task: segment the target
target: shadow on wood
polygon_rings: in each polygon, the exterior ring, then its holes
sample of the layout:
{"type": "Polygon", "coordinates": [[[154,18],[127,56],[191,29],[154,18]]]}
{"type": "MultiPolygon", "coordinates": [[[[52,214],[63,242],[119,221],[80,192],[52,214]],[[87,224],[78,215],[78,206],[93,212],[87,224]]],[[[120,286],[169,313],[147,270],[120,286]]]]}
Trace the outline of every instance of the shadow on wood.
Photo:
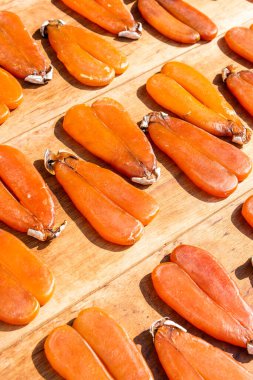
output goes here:
{"type": "Polygon", "coordinates": [[[24,326],[11,325],[0,321],[0,331],[8,333],[11,331],[21,330],[24,326]]]}
{"type": "Polygon", "coordinates": [[[253,286],[253,270],[251,262],[251,258],[248,259],[248,260],[237,268],[235,270],[235,274],[238,279],[241,280],[245,278],[249,278],[252,288],[253,286]]]}
{"type": "MultiPolygon", "coordinates": [[[[53,369],[49,363],[46,357],[44,349],[44,345],[45,343],[46,337],[39,341],[33,350],[32,355],[32,360],[34,364],[34,365],[41,376],[46,380],[60,380],[63,378],[57,374],[53,369]]],[[[74,319],[73,319],[66,323],[70,326],[72,326],[74,319]]]]}
{"type": "Polygon", "coordinates": [[[160,363],[154,346],[152,337],[148,329],[145,331],[141,332],[139,335],[134,338],[134,343],[141,346],[141,352],[144,358],[152,372],[155,380],[167,380],[168,378],[165,373],[160,363]]]}
{"type": "Polygon", "coordinates": [[[222,52],[232,60],[230,61],[235,61],[239,64],[244,66],[250,69],[251,67],[252,69],[252,63],[241,57],[231,50],[227,44],[224,37],[220,37],[222,38],[218,39],[217,44],[222,52]]]}
{"type": "Polygon", "coordinates": [[[252,227],[248,224],[244,218],[241,213],[242,207],[242,205],[238,205],[232,213],[231,218],[231,220],[234,226],[242,233],[250,239],[252,239],[253,237],[253,231],[252,227]]]}
{"type": "Polygon", "coordinates": [[[13,229],[4,224],[5,223],[0,222],[0,229],[2,229],[10,233],[16,237],[20,240],[31,249],[34,248],[35,248],[38,250],[42,250],[50,244],[51,240],[45,241],[43,242],[29,236],[25,233],[20,232],[13,229]]]}
{"type": "Polygon", "coordinates": [[[155,290],[153,286],[152,281],[151,274],[148,274],[144,277],[143,277],[139,284],[141,292],[145,299],[148,304],[158,313],[163,317],[167,316],[171,317],[172,314],[172,320],[179,324],[185,324],[185,320],[177,314],[167,305],[160,299],[155,290]]]}
{"type": "Polygon", "coordinates": [[[41,377],[46,380],[60,380],[62,379],[53,369],[49,363],[47,359],[45,354],[44,349],[45,338],[43,338],[35,347],[32,354],[32,360],[35,367],[41,377]]]}

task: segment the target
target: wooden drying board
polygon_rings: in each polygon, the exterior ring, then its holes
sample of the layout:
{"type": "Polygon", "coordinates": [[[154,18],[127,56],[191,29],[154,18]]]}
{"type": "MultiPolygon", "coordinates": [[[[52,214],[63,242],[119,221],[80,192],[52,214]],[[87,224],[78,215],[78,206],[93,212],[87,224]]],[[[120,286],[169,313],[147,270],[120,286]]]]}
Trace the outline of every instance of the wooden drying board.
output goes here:
{"type": "MultiPolygon", "coordinates": [[[[235,61],[239,67],[253,68],[249,63],[232,53],[225,44],[223,36],[227,29],[236,25],[249,26],[253,21],[253,1],[241,0],[192,0],[192,4],[206,13],[216,22],[219,28],[218,37],[210,43],[201,43],[189,46],[179,45],[164,38],[144,22],[144,32],[141,40],[130,42],[116,39],[69,10],[60,1],[48,0],[1,0],[0,9],[17,12],[40,44],[40,36],[36,31],[43,21],[50,18],[60,18],[75,25],[83,25],[102,34],[128,55],[130,66],[126,73],[118,77],[108,87],[97,89],[89,88],[81,85],[70,76],[58,60],[45,39],[42,43],[55,68],[53,81],[42,88],[24,83],[25,99],[23,105],[17,109],[0,129],[0,143],[7,143],[22,150],[37,167],[56,196],[58,222],[67,219],[68,225],[62,236],[49,244],[38,242],[21,234],[17,234],[54,272],[56,279],[56,291],[51,301],[41,309],[39,316],[28,326],[17,328],[0,323],[0,379],[9,380],[60,379],[49,366],[44,355],[43,346],[45,337],[55,327],[71,321],[83,307],[94,305],[102,307],[124,326],[143,353],[157,380],[167,379],[157,359],[148,330],[150,324],[161,316],[169,315],[193,333],[201,336],[231,354],[253,373],[253,362],[244,350],[211,339],[189,325],[158,299],[153,290],[149,273],[179,243],[196,245],[207,249],[216,256],[235,280],[246,300],[253,305],[252,283],[253,279],[249,258],[252,254],[252,230],[242,218],[240,212],[242,203],[252,192],[252,175],[238,187],[237,191],[226,200],[218,200],[207,195],[196,188],[176,166],[173,162],[160,152],[156,151],[162,174],[160,181],[145,190],[153,195],[159,203],[161,209],[158,216],[145,230],[144,237],[132,248],[123,248],[108,243],[101,239],[75,209],[54,178],[44,171],[42,160],[44,149],[67,149],[90,161],[99,162],[75,143],[62,131],[61,120],[64,113],[70,106],[82,102],[92,103],[97,97],[110,96],[123,103],[137,123],[147,111],[160,109],[146,94],[145,83],[148,77],[158,71],[167,60],[179,60],[194,66],[214,82],[235,107],[242,119],[253,128],[253,122],[228,93],[221,81],[220,72],[223,67],[235,61]]],[[[138,20],[142,18],[131,0],[125,0],[138,20]]],[[[253,140],[243,150],[253,157],[253,140]]]]}

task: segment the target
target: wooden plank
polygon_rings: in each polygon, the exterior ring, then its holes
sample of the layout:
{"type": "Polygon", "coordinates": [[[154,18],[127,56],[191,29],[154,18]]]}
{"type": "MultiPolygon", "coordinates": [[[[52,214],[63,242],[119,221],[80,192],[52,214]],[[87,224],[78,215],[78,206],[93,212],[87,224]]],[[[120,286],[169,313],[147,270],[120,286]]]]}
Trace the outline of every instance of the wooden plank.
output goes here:
{"type": "Polygon", "coordinates": [[[11,347],[1,355],[0,377],[6,379],[18,379],[21,373],[24,379],[32,378],[37,379],[44,378],[49,380],[58,378],[48,364],[44,354],[43,347],[44,340],[48,333],[55,327],[72,321],[82,309],[94,305],[103,308],[108,312],[121,324],[125,327],[131,337],[141,350],[154,374],[156,380],[165,380],[166,378],[158,362],[153,346],[152,340],[148,330],[153,321],[164,316],[168,316],[185,327],[190,332],[201,337],[209,342],[231,354],[249,370],[253,373],[253,362],[244,350],[213,339],[193,327],[174,312],[159,299],[153,288],[150,275],[151,271],[162,261],[168,261],[168,254],[180,243],[195,245],[206,249],[213,254],[226,269],[237,284],[244,298],[249,304],[253,304],[253,293],[251,284],[253,280],[252,269],[249,258],[252,254],[252,240],[253,234],[252,230],[242,218],[240,214],[241,204],[247,195],[244,195],[190,230],[181,235],[118,278],[108,284],[100,290],[83,299],[78,303],[67,309],[53,319],[44,324],[40,329],[30,334],[18,344],[11,347]]]}
{"type": "MultiPolygon", "coordinates": [[[[115,44],[127,54],[131,66],[125,74],[115,79],[110,86],[100,89],[89,89],[78,84],[66,72],[64,68],[56,59],[46,40],[42,43],[56,69],[54,80],[46,86],[40,87],[25,85],[25,102],[1,128],[0,142],[10,144],[23,150],[39,170],[56,196],[58,221],[68,219],[68,226],[62,237],[48,244],[40,243],[20,234],[16,234],[50,266],[56,277],[56,292],[52,300],[43,307],[38,317],[28,326],[19,329],[0,323],[0,379],[21,379],[56,378],[43,357],[41,341],[54,325],[65,323],[75,316],[80,309],[95,302],[116,316],[128,329],[132,337],[141,336],[135,341],[148,343],[143,353],[150,357],[152,369],[157,366],[146,329],[152,320],[163,314],[161,303],[157,310],[151,310],[138,287],[142,272],[145,277],[163,256],[165,251],[157,252],[160,247],[182,236],[194,244],[203,243],[213,247],[212,240],[222,239],[221,247],[242,246],[243,253],[234,258],[223,256],[226,267],[232,272],[243,261],[250,249],[251,240],[241,238],[238,230],[231,239],[231,245],[227,245],[226,231],[230,231],[229,219],[235,207],[240,204],[251,188],[252,175],[238,187],[237,191],[228,199],[219,201],[199,191],[166,156],[156,150],[163,176],[159,182],[145,190],[153,194],[160,204],[161,210],[158,216],[146,229],[144,238],[133,247],[125,249],[103,242],[74,208],[53,177],[45,172],[41,159],[45,148],[71,150],[83,158],[100,163],[69,138],[62,130],[59,119],[70,106],[79,102],[90,101],[104,95],[113,97],[123,103],[137,122],[150,110],[159,108],[148,96],[145,90],[145,83],[148,77],[158,70],[163,63],[170,59],[183,61],[196,67],[215,83],[236,108],[241,117],[252,127],[252,120],[229,95],[218,75],[222,68],[234,60],[242,67],[249,66],[244,60],[239,58],[228,49],[221,34],[230,27],[238,24],[250,25],[252,3],[247,1],[231,0],[229,6],[226,1],[194,0],[192,4],[203,10],[216,21],[219,27],[219,37],[212,42],[183,47],[166,40],[144,23],[143,40],[132,42],[114,40],[115,44]],[[207,223],[218,215],[221,220],[217,222],[221,235],[207,223]]],[[[103,34],[107,40],[112,41],[112,37],[82,19],[64,6],[60,1],[44,2],[29,0],[25,2],[1,0],[0,8],[16,11],[26,23],[29,30],[35,32],[41,22],[48,18],[61,18],[76,25],[80,23],[103,34]]],[[[250,283],[243,279],[242,291],[249,296],[250,283]]],[[[252,157],[253,147],[251,141],[244,149],[252,157]]],[[[154,298],[152,292],[148,298],[149,284],[147,287],[146,298],[152,303],[154,298]]],[[[162,370],[157,370],[156,379],[163,380],[162,370]]],[[[239,217],[239,224],[244,230],[245,224],[239,217]]],[[[217,248],[217,254],[224,253],[224,248],[217,248]]],[[[139,18],[138,12],[134,8],[134,13],[139,18]]],[[[140,286],[145,287],[145,278],[140,286]]],[[[133,3],[128,1],[128,6],[132,7],[133,3]]],[[[249,358],[240,356],[244,361],[249,358]]]]}
{"type": "MultiPolygon", "coordinates": [[[[63,132],[59,123],[53,128],[56,119],[51,122],[47,122],[9,141],[13,145],[23,150],[39,169],[59,201],[57,210],[59,220],[67,219],[69,223],[68,227],[61,237],[47,246],[29,238],[21,237],[30,247],[34,247],[50,266],[55,274],[57,285],[55,295],[48,305],[42,308],[40,315],[30,325],[18,330],[3,325],[3,330],[0,334],[0,348],[4,349],[11,345],[24,334],[40,327],[47,319],[55,316],[69,306],[77,302],[80,298],[101,287],[107,282],[148,256],[155,251],[169,240],[174,239],[179,235],[229,203],[251,188],[252,174],[247,180],[240,184],[236,192],[225,200],[218,200],[207,195],[196,188],[176,166],[173,162],[160,152],[156,151],[162,171],[162,175],[160,181],[146,190],[155,196],[160,206],[161,211],[154,221],[146,228],[144,237],[133,247],[125,249],[109,244],[99,238],[89,225],[74,208],[66,195],[53,178],[44,172],[41,161],[44,149],[49,148],[55,151],[59,149],[70,149],[82,157],[95,162],[99,162],[77,145],[63,132]],[[4,330],[10,330],[7,338],[4,330]]],[[[137,121],[151,109],[158,109],[157,105],[149,99],[143,85],[155,69],[131,81],[125,86],[113,89],[108,94],[123,103],[137,121]]],[[[183,61],[196,66],[212,80],[222,68],[232,60],[222,52],[216,44],[199,47],[197,55],[193,50],[181,57],[183,61]]],[[[252,157],[252,141],[244,149],[252,157]]],[[[244,113],[240,113],[246,120],[250,121],[244,113]]]]}
{"type": "MultiPolygon", "coordinates": [[[[11,117],[1,128],[0,143],[52,119],[66,111],[71,106],[80,101],[84,102],[123,84],[145,72],[161,65],[168,60],[179,56],[189,50],[194,50],[199,47],[203,48],[215,46],[220,37],[207,44],[202,42],[195,45],[180,45],[168,40],[144,23],[144,32],[141,40],[129,42],[123,41],[112,41],[112,37],[104,33],[101,29],[92,27],[90,23],[68,10],[69,15],[65,13],[66,7],[62,5],[61,1],[47,2],[42,2],[34,0],[29,0],[28,4],[20,2],[11,3],[11,10],[17,9],[20,16],[26,23],[29,31],[35,32],[44,20],[51,18],[61,18],[75,25],[80,23],[101,33],[118,46],[128,56],[130,67],[124,74],[118,77],[107,87],[98,89],[83,86],[70,76],[62,64],[58,61],[47,40],[41,41],[55,69],[54,80],[45,86],[38,87],[25,83],[25,100],[22,106],[13,112],[11,117]]],[[[250,12],[252,5],[247,1],[243,3],[243,9],[241,9],[241,0],[231,0],[228,8],[226,0],[221,0],[217,3],[209,0],[196,0],[192,3],[213,18],[219,28],[219,36],[231,26],[244,23],[251,17],[250,12]]],[[[136,10],[136,18],[141,18],[136,10]]],[[[5,3],[0,9],[6,9],[5,3]]],[[[34,37],[39,38],[37,32],[34,37]]],[[[199,50],[195,50],[197,56],[199,50]]]]}

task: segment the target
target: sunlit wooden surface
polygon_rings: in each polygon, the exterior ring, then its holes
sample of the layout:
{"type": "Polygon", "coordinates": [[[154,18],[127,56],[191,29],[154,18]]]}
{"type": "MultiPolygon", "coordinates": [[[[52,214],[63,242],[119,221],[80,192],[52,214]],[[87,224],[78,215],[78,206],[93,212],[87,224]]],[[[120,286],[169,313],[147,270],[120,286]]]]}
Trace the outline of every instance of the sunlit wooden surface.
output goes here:
{"type": "MultiPolygon", "coordinates": [[[[253,127],[252,119],[232,98],[222,83],[220,74],[223,67],[231,63],[243,68],[252,68],[251,64],[235,55],[225,44],[223,36],[225,31],[235,25],[249,26],[253,21],[253,2],[245,0],[192,0],[192,4],[210,16],[218,25],[219,33],[214,42],[183,46],[167,40],[144,22],[143,37],[138,41],[120,41],[66,8],[61,1],[39,0],[14,1],[0,0],[0,10],[8,9],[19,14],[29,30],[43,47],[50,58],[55,69],[53,81],[45,86],[37,87],[24,83],[25,100],[0,129],[0,142],[19,148],[26,154],[43,176],[55,195],[58,222],[67,219],[68,225],[61,237],[48,244],[39,242],[20,234],[16,234],[53,270],[56,280],[56,291],[51,301],[41,309],[39,316],[26,327],[16,328],[0,323],[0,379],[59,379],[44,357],[43,342],[48,333],[56,326],[71,322],[84,307],[91,305],[101,306],[125,327],[143,353],[154,374],[156,380],[166,379],[155,355],[148,329],[151,323],[161,316],[169,315],[194,333],[199,335],[230,353],[253,373],[253,361],[244,351],[205,336],[184,321],[157,298],[152,287],[150,272],[179,243],[197,245],[207,249],[217,257],[234,279],[248,302],[253,304],[252,277],[253,270],[248,260],[253,253],[252,230],[241,217],[240,211],[242,203],[253,191],[253,173],[246,179],[230,197],[224,200],[217,200],[198,190],[185,176],[170,159],[155,149],[162,174],[159,182],[144,190],[151,193],[160,204],[160,213],[146,229],[143,238],[131,248],[123,248],[107,243],[99,237],[74,207],[55,179],[44,170],[42,160],[44,151],[47,147],[54,151],[61,149],[69,150],[88,160],[105,165],[86,152],[65,134],[61,126],[62,116],[70,106],[83,102],[91,102],[102,96],[112,97],[121,102],[138,123],[148,111],[161,109],[146,95],[145,84],[147,78],[154,73],[168,60],[179,60],[194,66],[210,79],[233,105],[244,122],[253,127]],[[47,40],[42,41],[37,31],[42,22],[50,18],[60,18],[74,25],[83,25],[101,34],[128,55],[130,68],[105,88],[93,89],[83,86],[70,76],[64,67],[57,59],[47,40]]],[[[134,2],[125,0],[137,19],[142,21],[134,2]]],[[[253,141],[243,148],[253,158],[253,141]]]]}

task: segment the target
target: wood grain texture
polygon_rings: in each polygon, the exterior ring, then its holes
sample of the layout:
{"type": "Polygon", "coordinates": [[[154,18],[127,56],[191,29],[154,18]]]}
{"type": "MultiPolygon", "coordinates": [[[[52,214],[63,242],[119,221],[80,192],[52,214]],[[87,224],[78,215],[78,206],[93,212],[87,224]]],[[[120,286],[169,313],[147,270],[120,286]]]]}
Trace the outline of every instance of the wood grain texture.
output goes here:
{"type": "MultiPolygon", "coordinates": [[[[54,193],[57,206],[57,221],[68,220],[68,226],[60,238],[48,244],[39,242],[20,234],[16,234],[49,266],[56,276],[56,291],[51,301],[41,309],[39,316],[28,327],[16,328],[0,323],[0,379],[58,379],[57,375],[48,366],[42,350],[42,343],[49,331],[55,326],[71,321],[81,309],[91,304],[103,307],[122,323],[142,349],[155,373],[156,380],[165,378],[154,354],[151,339],[146,330],[154,319],[171,312],[156,297],[151,286],[149,273],[175,245],[181,242],[206,248],[216,255],[235,278],[247,300],[252,303],[251,278],[252,269],[246,262],[251,255],[252,240],[253,234],[240,215],[240,205],[251,193],[253,174],[240,185],[235,193],[225,200],[217,200],[203,193],[192,184],[170,159],[160,152],[156,151],[162,174],[159,182],[144,190],[152,194],[157,200],[161,209],[157,217],[145,230],[144,237],[132,248],[117,247],[102,240],[78,212],[52,176],[44,170],[42,160],[44,149],[49,148],[55,151],[62,149],[73,151],[82,158],[104,165],[85,151],[65,134],[61,125],[61,119],[65,111],[74,104],[85,102],[91,103],[97,98],[103,96],[113,97],[123,104],[137,123],[148,111],[161,109],[146,95],[145,84],[147,78],[159,70],[163,63],[169,60],[179,60],[194,66],[214,82],[225,96],[235,107],[239,115],[249,126],[253,127],[252,119],[230,95],[221,81],[220,73],[222,68],[234,61],[240,68],[253,66],[229,50],[224,41],[223,34],[228,28],[237,25],[249,25],[253,22],[252,15],[253,3],[246,0],[231,0],[228,6],[227,0],[193,0],[192,4],[205,12],[219,25],[219,36],[210,43],[202,43],[192,46],[182,46],[165,39],[144,23],[143,39],[134,42],[120,41],[93,25],[65,7],[60,1],[39,0],[11,1],[3,0],[0,4],[0,9],[16,11],[33,34],[46,18],[61,18],[75,25],[83,25],[98,32],[125,52],[129,58],[130,66],[126,73],[118,77],[107,88],[93,89],[78,84],[67,72],[50,47],[47,40],[41,41],[55,68],[55,74],[52,82],[42,88],[24,84],[25,99],[23,105],[13,112],[8,122],[1,126],[0,143],[6,143],[21,149],[36,166],[54,193]]],[[[227,345],[214,342],[233,354],[253,373],[253,365],[246,354],[227,345]]],[[[253,141],[243,148],[252,158],[253,141]]],[[[142,19],[131,1],[125,1],[133,9],[136,19],[142,19]]],[[[35,37],[42,43],[36,32],[35,37]]]]}
{"type": "Polygon", "coordinates": [[[181,324],[192,333],[201,337],[231,354],[249,370],[253,372],[253,365],[250,357],[243,349],[237,348],[225,343],[219,342],[196,329],[187,323],[160,300],[156,295],[152,285],[150,274],[154,267],[162,261],[167,261],[169,253],[179,244],[190,244],[205,248],[215,256],[226,269],[240,289],[242,295],[249,304],[253,304],[253,293],[251,289],[253,280],[252,269],[249,259],[252,253],[252,240],[253,234],[252,230],[241,217],[240,212],[241,205],[247,193],[183,234],[176,239],[169,242],[159,250],[101,289],[86,297],[63,312],[37,330],[27,336],[19,345],[11,347],[2,354],[2,361],[6,363],[6,367],[1,372],[3,378],[18,378],[21,365],[24,372],[36,377],[38,370],[43,377],[49,380],[57,378],[48,365],[43,350],[44,338],[53,327],[72,322],[81,309],[94,305],[103,308],[125,327],[131,337],[142,351],[152,370],[157,380],[166,379],[156,357],[148,330],[153,321],[163,316],[168,316],[176,322],[181,324]],[[13,368],[12,377],[8,377],[8,369],[13,368]]]}
{"type": "MultiPolygon", "coordinates": [[[[35,33],[35,37],[43,46],[52,62],[55,69],[53,81],[42,87],[26,84],[25,95],[25,100],[22,106],[12,113],[12,117],[1,128],[0,142],[4,142],[17,135],[37,126],[46,121],[50,122],[55,117],[65,112],[67,108],[81,101],[85,102],[99,95],[105,94],[109,90],[127,83],[131,79],[153,68],[157,71],[162,64],[170,59],[178,57],[190,50],[194,50],[200,47],[216,45],[219,37],[207,44],[203,42],[195,45],[181,45],[173,42],[160,35],[143,21],[144,31],[141,40],[132,42],[118,41],[112,36],[100,29],[66,8],[61,1],[50,1],[28,0],[28,5],[21,7],[22,2],[11,2],[10,10],[16,10],[31,33],[35,33]],[[74,25],[83,25],[101,34],[114,43],[128,56],[130,66],[124,74],[117,77],[107,88],[92,89],[77,82],[67,71],[61,62],[57,60],[55,53],[50,46],[48,41],[39,37],[38,29],[43,21],[50,18],[60,18],[74,25]]],[[[211,0],[195,1],[197,6],[213,18],[219,27],[219,36],[231,26],[246,22],[250,17],[251,4],[247,1],[243,0],[243,11],[239,9],[241,1],[237,0],[231,1],[228,8],[226,0],[221,0],[217,3],[211,0]],[[224,16],[229,13],[228,17],[224,16]]],[[[136,19],[142,19],[135,8],[136,19]]],[[[1,5],[0,9],[6,9],[6,5],[1,5]]]]}

